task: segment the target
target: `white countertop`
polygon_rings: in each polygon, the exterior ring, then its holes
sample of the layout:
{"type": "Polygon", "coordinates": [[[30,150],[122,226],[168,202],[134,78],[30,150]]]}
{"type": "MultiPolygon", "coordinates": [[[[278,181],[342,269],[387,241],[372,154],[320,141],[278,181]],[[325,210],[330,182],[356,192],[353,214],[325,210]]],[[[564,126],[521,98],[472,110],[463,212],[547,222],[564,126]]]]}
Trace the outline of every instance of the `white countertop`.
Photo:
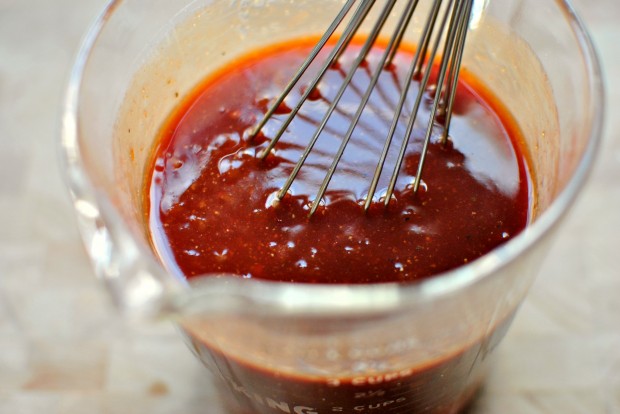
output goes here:
{"type": "MultiPolygon", "coordinates": [[[[94,277],[77,232],[73,211],[62,181],[57,160],[60,104],[71,62],[83,31],[105,2],[100,0],[0,0],[0,414],[108,414],[155,413],[212,414],[208,407],[212,397],[205,372],[170,325],[128,326],[113,311],[103,290],[94,277]]],[[[499,351],[498,358],[474,413],[531,414],[620,413],[620,133],[620,3],[615,0],[576,0],[576,5],[588,24],[601,55],[607,79],[607,121],[604,142],[597,165],[582,196],[563,227],[524,306],[499,351]]]]}

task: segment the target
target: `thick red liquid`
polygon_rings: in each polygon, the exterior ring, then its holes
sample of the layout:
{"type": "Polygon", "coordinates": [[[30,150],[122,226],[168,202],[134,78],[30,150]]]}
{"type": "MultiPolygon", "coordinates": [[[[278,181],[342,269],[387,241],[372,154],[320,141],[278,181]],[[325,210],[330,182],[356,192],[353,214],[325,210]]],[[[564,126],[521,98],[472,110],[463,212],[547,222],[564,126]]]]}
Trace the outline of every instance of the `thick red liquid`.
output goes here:
{"type": "MultiPolygon", "coordinates": [[[[365,215],[362,204],[382,148],[411,55],[405,52],[398,55],[391,70],[384,72],[325,195],[325,205],[309,220],[308,207],[319,187],[369,81],[371,71],[382,50],[374,50],[358,72],[287,196],[275,206],[274,195],[283,185],[321,119],[356,53],[354,46],[342,57],[340,67],[331,69],[278,144],[274,153],[262,161],[257,157],[286,117],[286,107],[267,124],[262,134],[253,139],[248,134],[312,46],[307,41],[281,45],[246,57],[212,76],[181,105],[163,130],[156,153],[150,187],[150,227],[156,247],[169,266],[188,278],[209,273],[227,273],[253,278],[310,283],[365,283],[414,281],[463,265],[487,253],[521,231],[527,223],[530,188],[526,164],[517,144],[514,127],[503,118],[496,102],[465,82],[460,82],[448,146],[433,140],[428,152],[421,190],[415,195],[410,187],[416,172],[432,94],[427,94],[400,173],[394,199],[386,209],[378,198],[387,185],[407,122],[403,115],[377,191],[377,200],[365,215]]],[[[285,103],[290,107],[296,103],[304,87],[304,80],[285,103]]]]}
{"type": "MultiPolygon", "coordinates": [[[[531,190],[526,160],[519,147],[519,135],[503,107],[472,76],[461,75],[448,146],[436,142],[442,127],[437,126],[427,157],[421,190],[415,195],[410,187],[415,175],[433,91],[427,91],[416,128],[408,146],[393,200],[385,209],[380,196],[388,181],[408,119],[403,116],[371,209],[365,214],[362,205],[385,139],[411,57],[409,52],[399,52],[392,67],[383,73],[316,215],[308,218],[309,206],[339,145],[382,50],[376,47],[358,73],[289,193],[278,203],[272,202],[297,161],[340,84],[359,47],[351,47],[320,84],[271,155],[262,161],[257,158],[308,84],[305,78],[257,138],[248,134],[311,49],[312,41],[297,41],[262,50],[242,58],[211,76],[183,101],[165,125],[156,148],[148,186],[149,220],[153,243],[166,265],[173,271],[188,278],[224,272],[244,277],[303,283],[358,283],[413,282],[469,263],[510,239],[525,227],[528,217],[531,190]]],[[[221,386],[229,394],[234,414],[300,413],[305,414],[345,413],[452,414],[464,407],[479,383],[484,356],[502,335],[507,324],[503,322],[479,340],[421,366],[352,375],[309,377],[228,354],[226,345],[215,340],[207,327],[198,332],[189,324],[187,332],[202,360],[221,378],[221,386]]],[[[410,109],[417,89],[412,85],[410,109]]]]}
{"type": "MultiPolygon", "coordinates": [[[[190,327],[187,332],[197,354],[209,369],[217,375],[217,384],[230,414],[325,414],[334,413],[419,414],[423,413],[440,414],[452,414],[461,413],[471,401],[482,382],[487,366],[488,356],[503,337],[512,319],[512,314],[484,337],[459,351],[417,366],[387,369],[383,371],[371,370],[354,374],[318,375],[310,369],[311,373],[292,373],[289,369],[267,368],[250,359],[231,358],[226,346],[213,339],[207,328],[202,334],[190,327]]],[[[300,353],[298,364],[301,370],[308,370],[300,353]]],[[[274,348],[273,353],[282,352],[274,348]]]]}

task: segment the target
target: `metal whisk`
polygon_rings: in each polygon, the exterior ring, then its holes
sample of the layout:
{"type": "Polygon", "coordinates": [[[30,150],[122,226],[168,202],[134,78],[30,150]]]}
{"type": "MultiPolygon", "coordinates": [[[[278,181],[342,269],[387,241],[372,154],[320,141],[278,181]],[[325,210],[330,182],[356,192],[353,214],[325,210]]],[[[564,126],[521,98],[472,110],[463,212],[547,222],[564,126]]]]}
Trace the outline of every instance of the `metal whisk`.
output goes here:
{"type": "MultiPolygon", "coordinates": [[[[384,200],[386,207],[390,202],[413,129],[423,96],[428,84],[435,59],[439,55],[435,94],[413,185],[413,193],[417,192],[421,182],[422,172],[433,128],[439,116],[444,118],[440,142],[446,144],[466,37],[474,0],[434,0],[428,12],[418,45],[408,71],[405,83],[395,110],[389,131],[365,200],[364,211],[370,207],[407,97],[411,82],[419,82],[419,89],[410,114],[405,114],[408,118],[407,128],[401,142],[397,160],[392,173],[384,200]]],[[[285,99],[355,5],[359,3],[337,42],[311,82],[274,137],[260,155],[263,159],[269,155],[312,92],[330,67],[335,63],[350,43],[375,4],[377,0],[347,0],[337,16],[282,92],[252,132],[252,136],[258,134],[285,99]]],[[[399,47],[420,0],[405,0],[406,4],[365,92],[349,127],[319,189],[310,209],[311,216],[317,209],[382,71],[390,65],[399,47]]],[[[398,0],[386,0],[384,5],[339,90],[288,179],[277,195],[277,199],[283,199],[303,165],[354,75],[373,46],[398,0]]]]}

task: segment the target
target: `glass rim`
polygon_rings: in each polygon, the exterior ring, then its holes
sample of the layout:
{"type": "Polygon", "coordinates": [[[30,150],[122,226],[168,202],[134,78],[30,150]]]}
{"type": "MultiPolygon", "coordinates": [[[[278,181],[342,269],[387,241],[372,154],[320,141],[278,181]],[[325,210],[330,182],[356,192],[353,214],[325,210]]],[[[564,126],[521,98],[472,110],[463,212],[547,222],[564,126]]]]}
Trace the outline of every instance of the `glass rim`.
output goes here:
{"type": "MultiPolygon", "coordinates": [[[[419,281],[408,283],[342,284],[306,284],[295,282],[276,282],[254,279],[242,279],[238,276],[224,277],[201,277],[201,282],[187,290],[187,284],[165,270],[151,249],[144,248],[140,249],[162,274],[167,274],[182,290],[175,289],[173,297],[174,307],[184,306],[206,293],[200,286],[205,283],[219,295],[240,295],[255,302],[264,303],[294,312],[311,310],[319,312],[365,312],[373,310],[387,310],[440,298],[486,280],[533,247],[557,225],[570,208],[578,193],[582,189],[591,170],[602,138],[604,111],[596,109],[605,107],[604,86],[600,62],[591,38],[584,24],[571,5],[565,0],[555,0],[571,28],[580,49],[580,54],[586,67],[588,89],[591,93],[589,135],[583,154],[567,184],[550,205],[537,219],[511,240],[470,263],[419,281]]],[[[95,197],[90,180],[82,167],[79,147],[78,130],[79,95],[88,59],[105,24],[124,0],[110,0],[84,37],[70,73],[62,110],[61,137],[61,161],[65,179],[75,200],[79,200],[88,196],[95,197]]],[[[141,246],[134,238],[134,243],[141,246]]]]}

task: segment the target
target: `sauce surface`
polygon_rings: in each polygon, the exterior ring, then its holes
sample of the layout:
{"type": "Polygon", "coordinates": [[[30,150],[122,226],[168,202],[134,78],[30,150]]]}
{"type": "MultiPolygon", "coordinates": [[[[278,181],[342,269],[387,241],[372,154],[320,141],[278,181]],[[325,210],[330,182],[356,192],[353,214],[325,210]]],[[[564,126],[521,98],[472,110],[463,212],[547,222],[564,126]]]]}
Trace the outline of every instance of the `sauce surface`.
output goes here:
{"type": "MultiPolygon", "coordinates": [[[[380,194],[385,191],[406,126],[407,116],[402,115],[372,206],[366,215],[362,206],[386,136],[412,54],[406,51],[398,53],[392,66],[382,74],[325,195],[322,207],[309,219],[309,208],[364,92],[382,50],[375,46],[356,75],[288,194],[277,204],[274,197],[290,174],[351,65],[359,46],[349,47],[337,66],[330,69],[274,150],[264,161],[258,158],[308,84],[304,77],[258,136],[251,138],[249,134],[313,46],[315,39],[281,44],[249,54],[211,76],[181,103],[162,130],[155,153],[148,191],[150,229],[155,247],[170,270],[189,278],[204,274],[227,273],[245,277],[304,283],[364,283],[416,281],[471,262],[519,233],[527,223],[531,190],[526,161],[519,148],[519,136],[504,108],[469,75],[461,74],[448,145],[437,143],[442,126],[437,126],[427,156],[419,192],[413,195],[411,187],[416,172],[433,92],[429,87],[406,152],[393,199],[385,209],[380,194]]],[[[406,107],[410,109],[418,89],[413,84],[406,107]]]]}

